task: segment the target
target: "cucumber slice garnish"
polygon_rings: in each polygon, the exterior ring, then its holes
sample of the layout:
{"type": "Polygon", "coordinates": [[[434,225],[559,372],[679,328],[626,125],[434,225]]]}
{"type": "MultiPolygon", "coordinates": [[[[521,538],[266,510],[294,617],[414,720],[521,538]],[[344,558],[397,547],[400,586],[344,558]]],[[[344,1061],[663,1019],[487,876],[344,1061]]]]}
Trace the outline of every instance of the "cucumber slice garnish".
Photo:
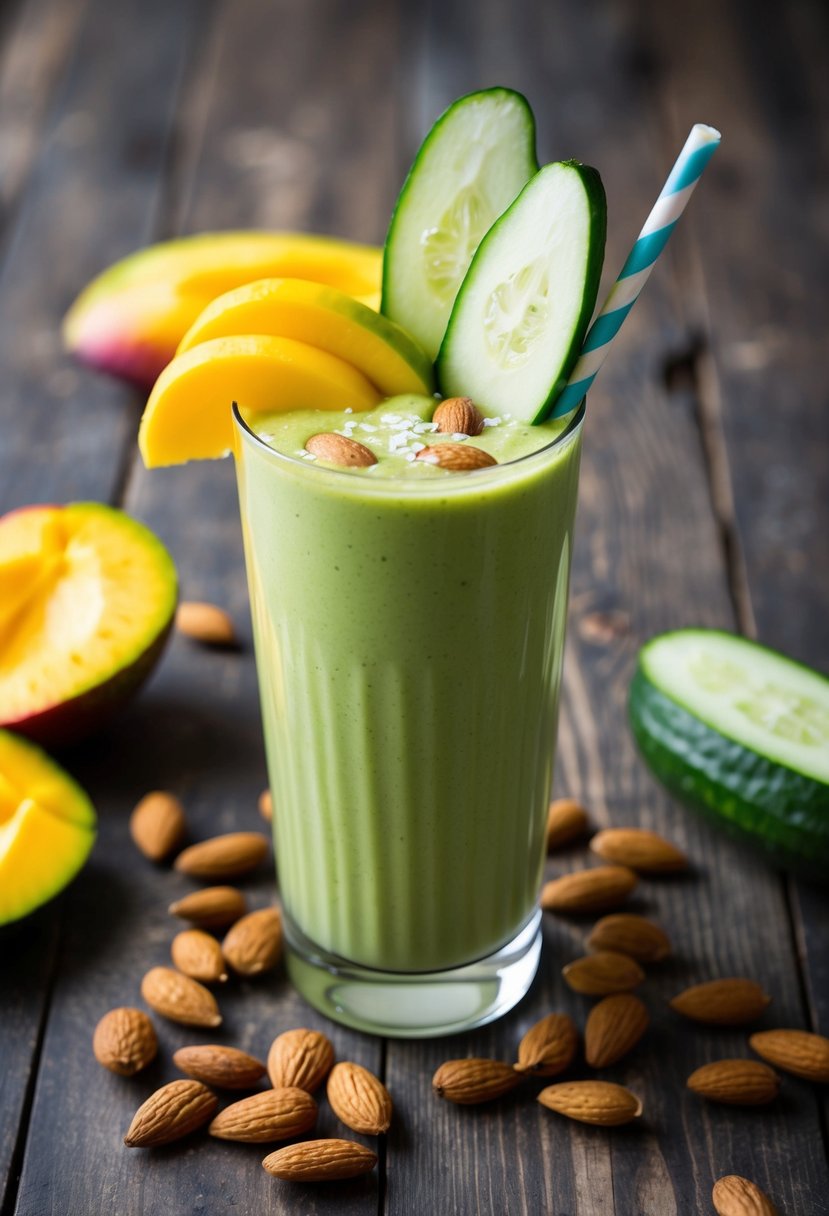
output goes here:
{"type": "Polygon", "coordinates": [[[494,88],[460,97],[436,122],[423,143],[402,188],[391,219],[384,251],[381,312],[409,331],[433,360],[440,346],[455,297],[481,239],[537,170],[534,116],[524,96],[505,88],[494,88]]]}
{"type": "Polygon", "coordinates": [[[742,638],[712,630],[684,630],[658,636],[642,649],[630,693],[630,718],[637,742],[652,771],[677,798],[722,825],[729,833],[763,849],[776,864],[807,874],[829,876],[829,680],[778,653],[742,638]]]}
{"type": "Polygon", "coordinates": [[[599,174],[593,169],[572,161],[549,164],[539,171],[482,240],[459,290],[437,361],[438,383],[445,396],[468,395],[487,413],[508,414],[527,422],[539,422],[548,414],[576,362],[596,301],[604,254],[606,230],[606,198],[599,174]]]}

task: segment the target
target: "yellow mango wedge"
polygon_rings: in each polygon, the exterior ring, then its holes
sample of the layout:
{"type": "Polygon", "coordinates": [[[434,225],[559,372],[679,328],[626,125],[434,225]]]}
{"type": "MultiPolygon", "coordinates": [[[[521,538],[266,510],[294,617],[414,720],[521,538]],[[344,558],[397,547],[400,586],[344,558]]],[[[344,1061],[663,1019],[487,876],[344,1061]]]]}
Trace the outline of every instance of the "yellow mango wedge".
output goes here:
{"type": "Polygon", "coordinates": [[[289,338],[254,335],[213,338],[174,358],[158,378],[143,414],[139,431],[139,446],[145,465],[149,468],[178,464],[189,460],[219,458],[233,449],[232,403],[253,411],[370,409],[381,400],[381,393],[354,367],[327,352],[289,338]]]}
{"type": "Polygon", "coordinates": [[[125,257],[97,276],[78,297],[64,318],[62,331],[65,347],[83,363],[149,387],[173,355],[185,332],[209,302],[220,294],[248,282],[270,276],[289,276],[327,284],[374,307],[378,306],[383,253],[375,247],[310,234],[248,231],[200,234],[160,243],[125,257]]]}
{"type": "Polygon", "coordinates": [[[432,365],[423,351],[402,328],[343,292],[311,281],[291,278],[269,278],[250,283],[219,296],[206,307],[184,337],[178,349],[178,355],[204,342],[229,336],[252,334],[284,337],[304,342],[338,357],[354,366],[386,396],[408,393],[429,394],[434,388],[432,365]]]}

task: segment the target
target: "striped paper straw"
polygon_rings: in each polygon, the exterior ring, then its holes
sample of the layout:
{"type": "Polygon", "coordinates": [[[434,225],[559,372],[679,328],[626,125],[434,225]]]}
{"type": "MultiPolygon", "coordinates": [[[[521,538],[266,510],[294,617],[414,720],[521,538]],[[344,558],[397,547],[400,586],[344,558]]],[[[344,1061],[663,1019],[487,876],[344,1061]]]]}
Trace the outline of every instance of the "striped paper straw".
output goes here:
{"type": "Polygon", "coordinates": [[[606,358],[615,337],[640,294],[706,166],[719,145],[721,137],[718,131],[704,124],[696,124],[692,129],[644,226],[602,308],[588,332],[579,358],[568,382],[555,404],[549,417],[561,416],[577,406],[587,392],[606,358]]]}

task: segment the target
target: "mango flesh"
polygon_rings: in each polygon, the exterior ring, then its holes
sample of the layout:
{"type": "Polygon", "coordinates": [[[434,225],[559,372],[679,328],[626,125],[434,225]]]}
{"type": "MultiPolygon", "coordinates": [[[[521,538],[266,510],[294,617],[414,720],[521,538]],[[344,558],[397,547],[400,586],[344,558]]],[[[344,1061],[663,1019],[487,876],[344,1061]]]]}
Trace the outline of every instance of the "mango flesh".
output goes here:
{"type": "Polygon", "coordinates": [[[0,729],[0,925],[20,919],[58,893],[76,874],[84,864],[95,840],[96,816],[90,800],[77,783],[39,748],[10,732],[0,729]]]}
{"type": "Polygon", "coordinates": [[[427,356],[409,335],[397,325],[348,295],[333,288],[305,280],[288,278],[269,278],[248,284],[219,296],[207,306],[185,335],[178,349],[179,354],[211,339],[247,334],[285,337],[304,342],[336,356],[353,365],[387,397],[410,393],[429,393],[434,389],[433,368],[427,356]]]}
{"type": "Polygon", "coordinates": [[[150,531],[120,511],[99,503],[25,507],[0,519],[0,724],[45,743],[66,743],[89,733],[135,691],[161,654],[174,614],[178,592],[175,569],[167,550],[150,531]]]}
{"type": "Polygon", "coordinates": [[[160,243],[120,260],[92,281],[71,306],[62,324],[65,347],[84,363],[149,387],[174,354],[185,332],[211,300],[228,290],[260,278],[279,276],[306,279],[325,284],[374,306],[378,305],[383,255],[378,248],[312,235],[291,233],[231,232],[202,234],[160,243]]]}

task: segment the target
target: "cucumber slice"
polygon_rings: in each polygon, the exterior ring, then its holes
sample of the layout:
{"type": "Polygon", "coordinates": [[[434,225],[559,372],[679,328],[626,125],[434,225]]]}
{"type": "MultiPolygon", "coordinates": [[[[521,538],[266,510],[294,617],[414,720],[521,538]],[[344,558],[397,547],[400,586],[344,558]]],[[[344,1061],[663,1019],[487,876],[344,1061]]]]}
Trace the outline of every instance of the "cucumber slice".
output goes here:
{"type": "Polygon", "coordinates": [[[829,679],[755,642],[713,630],[683,630],[658,636],[642,649],[630,692],[629,709],[633,732],[644,757],[654,774],[680,801],[706,815],[736,837],[762,849],[776,865],[826,879],[829,874],[829,679]]]}
{"type": "Polygon", "coordinates": [[[599,174],[593,169],[572,161],[549,164],[537,173],[481,242],[459,291],[437,360],[438,383],[444,396],[468,395],[486,412],[511,415],[528,423],[542,421],[562,390],[577,359],[596,301],[604,254],[606,230],[606,198],[599,174]]]}
{"type": "Polygon", "coordinates": [[[399,195],[390,223],[384,251],[381,312],[410,332],[433,360],[440,346],[455,297],[480,240],[538,168],[535,150],[535,120],[524,96],[506,88],[495,88],[466,95],[452,104],[431,129],[419,151],[399,195]]]}

